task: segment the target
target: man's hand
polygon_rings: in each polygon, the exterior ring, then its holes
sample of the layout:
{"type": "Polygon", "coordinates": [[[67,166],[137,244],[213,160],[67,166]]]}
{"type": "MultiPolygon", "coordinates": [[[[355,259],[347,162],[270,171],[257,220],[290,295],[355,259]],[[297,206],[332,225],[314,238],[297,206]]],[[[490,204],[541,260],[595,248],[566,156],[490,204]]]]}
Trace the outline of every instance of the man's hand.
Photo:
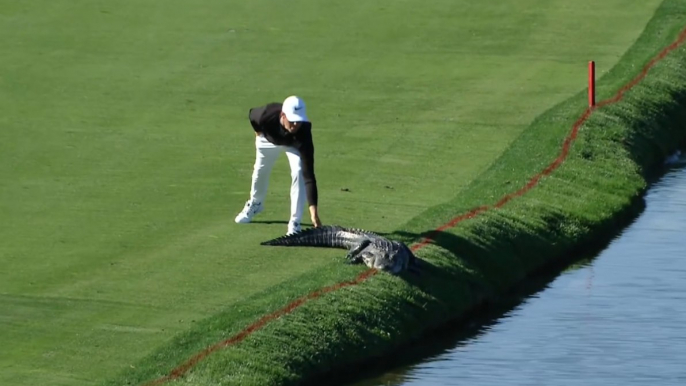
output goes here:
{"type": "Polygon", "coordinates": [[[321,221],[318,216],[315,215],[311,217],[311,220],[315,228],[321,227],[322,226],[321,221]]]}
{"type": "Polygon", "coordinates": [[[311,220],[314,227],[317,228],[322,226],[321,221],[319,218],[317,206],[313,205],[309,207],[311,220]]]}

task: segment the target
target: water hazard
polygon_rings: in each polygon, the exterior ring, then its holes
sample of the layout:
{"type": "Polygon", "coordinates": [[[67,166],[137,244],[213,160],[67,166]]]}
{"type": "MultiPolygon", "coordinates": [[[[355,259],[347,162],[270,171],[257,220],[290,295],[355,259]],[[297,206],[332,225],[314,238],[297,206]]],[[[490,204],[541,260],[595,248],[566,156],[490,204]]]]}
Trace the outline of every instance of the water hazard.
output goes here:
{"type": "Polygon", "coordinates": [[[351,386],[497,385],[686,385],[686,169],[682,158],[677,166],[667,172],[647,193],[645,211],[600,253],[555,277],[541,279],[541,283],[534,283],[519,296],[465,330],[439,334],[424,345],[416,348],[405,364],[384,374],[367,374],[367,379],[347,384],[351,386]]]}

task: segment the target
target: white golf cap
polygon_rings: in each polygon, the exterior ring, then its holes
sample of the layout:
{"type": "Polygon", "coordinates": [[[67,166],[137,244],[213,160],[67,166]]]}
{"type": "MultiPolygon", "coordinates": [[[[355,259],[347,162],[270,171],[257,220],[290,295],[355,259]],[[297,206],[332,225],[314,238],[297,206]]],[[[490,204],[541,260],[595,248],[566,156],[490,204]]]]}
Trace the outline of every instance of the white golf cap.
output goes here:
{"type": "Polygon", "coordinates": [[[307,122],[309,121],[306,114],[306,109],[304,101],[300,98],[296,96],[290,96],[285,99],[282,105],[282,111],[285,115],[287,120],[291,122],[307,122]]]}

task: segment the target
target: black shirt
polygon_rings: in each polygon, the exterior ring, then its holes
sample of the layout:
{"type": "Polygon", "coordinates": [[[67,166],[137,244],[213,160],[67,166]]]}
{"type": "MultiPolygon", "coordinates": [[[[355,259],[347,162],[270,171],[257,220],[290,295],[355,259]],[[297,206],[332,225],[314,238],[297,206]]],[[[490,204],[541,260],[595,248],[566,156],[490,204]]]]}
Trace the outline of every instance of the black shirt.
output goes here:
{"type": "Polygon", "coordinates": [[[276,145],[294,147],[299,151],[302,162],[302,172],[306,189],[307,198],[310,205],[317,205],[318,199],[318,194],[314,169],[314,147],[312,137],[310,122],[303,122],[296,133],[291,133],[282,126],[280,122],[280,113],[282,109],[282,103],[270,103],[266,105],[250,109],[249,114],[249,118],[252,126],[255,132],[263,134],[268,141],[276,145]]]}

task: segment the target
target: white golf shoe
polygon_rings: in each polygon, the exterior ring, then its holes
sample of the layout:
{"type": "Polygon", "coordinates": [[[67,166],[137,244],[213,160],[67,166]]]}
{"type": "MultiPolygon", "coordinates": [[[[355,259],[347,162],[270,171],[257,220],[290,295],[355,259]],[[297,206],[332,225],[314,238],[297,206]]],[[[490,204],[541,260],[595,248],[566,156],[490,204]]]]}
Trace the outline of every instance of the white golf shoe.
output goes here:
{"type": "Polygon", "coordinates": [[[289,221],[287,235],[289,235],[300,232],[301,230],[301,225],[299,222],[293,221],[289,221]]]}
{"type": "Polygon", "coordinates": [[[250,201],[247,201],[242,211],[236,216],[235,221],[237,223],[250,223],[253,217],[264,210],[261,202],[254,203],[250,201]]]}

